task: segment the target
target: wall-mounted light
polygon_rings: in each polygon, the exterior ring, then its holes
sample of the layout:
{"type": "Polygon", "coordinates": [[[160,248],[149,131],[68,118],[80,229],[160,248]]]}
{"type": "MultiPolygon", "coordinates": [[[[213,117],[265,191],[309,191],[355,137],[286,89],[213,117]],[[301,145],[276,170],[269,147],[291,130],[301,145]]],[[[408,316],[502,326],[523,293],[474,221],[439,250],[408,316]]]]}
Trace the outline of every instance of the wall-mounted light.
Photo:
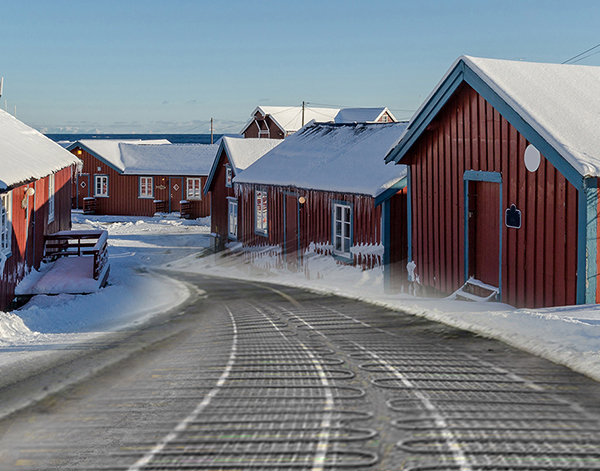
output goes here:
{"type": "Polygon", "coordinates": [[[27,196],[33,196],[35,193],[35,189],[32,187],[30,187],[26,189],[26,192],[27,196]]]}
{"type": "Polygon", "coordinates": [[[77,149],[77,155],[82,155],[82,150],[81,149],[77,149]]]}
{"type": "Polygon", "coordinates": [[[303,196],[301,196],[298,198],[298,202],[302,205],[305,204],[306,200],[307,199],[303,196]]]}

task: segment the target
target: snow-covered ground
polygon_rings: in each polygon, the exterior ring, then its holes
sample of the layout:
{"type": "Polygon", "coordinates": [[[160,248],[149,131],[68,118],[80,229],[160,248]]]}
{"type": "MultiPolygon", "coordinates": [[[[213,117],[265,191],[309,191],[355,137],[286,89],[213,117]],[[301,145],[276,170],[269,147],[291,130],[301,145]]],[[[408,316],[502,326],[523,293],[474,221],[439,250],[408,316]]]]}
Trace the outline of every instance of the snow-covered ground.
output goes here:
{"type": "Polygon", "coordinates": [[[330,257],[309,253],[305,260],[309,269],[295,274],[278,268],[278,263],[267,253],[256,253],[254,268],[239,260],[231,264],[232,257],[224,258],[218,255],[197,256],[210,244],[208,221],[188,221],[172,218],[89,217],[74,213],[74,229],[99,228],[108,230],[111,271],[108,287],[95,294],[80,296],[37,296],[21,309],[8,313],[0,313],[0,368],[15,361],[26,360],[37,353],[41,345],[47,347],[80,342],[97,335],[145,320],[154,314],[176,306],[188,297],[190,288],[165,276],[154,273],[149,268],[159,268],[227,277],[267,281],[360,299],[418,315],[501,340],[519,348],[568,366],[600,381],[600,305],[537,309],[515,309],[502,303],[475,303],[437,299],[416,298],[408,295],[387,295],[383,293],[383,274],[381,269],[366,271],[336,264],[330,257]]]}

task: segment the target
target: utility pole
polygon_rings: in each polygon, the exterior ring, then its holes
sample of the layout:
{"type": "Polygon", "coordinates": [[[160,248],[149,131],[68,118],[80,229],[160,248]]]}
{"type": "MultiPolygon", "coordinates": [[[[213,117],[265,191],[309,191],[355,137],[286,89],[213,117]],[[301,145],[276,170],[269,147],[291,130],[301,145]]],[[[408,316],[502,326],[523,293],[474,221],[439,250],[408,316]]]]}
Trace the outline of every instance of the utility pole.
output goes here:
{"type": "Polygon", "coordinates": [[[213,118],[211,118],[211,144],[213,144],[213,118]]]}
{"type": "Polygon", "coordinates": [[[302,127],[304,126],[305,122],[305,101],[303,101],[302,104],[302,127]]]}

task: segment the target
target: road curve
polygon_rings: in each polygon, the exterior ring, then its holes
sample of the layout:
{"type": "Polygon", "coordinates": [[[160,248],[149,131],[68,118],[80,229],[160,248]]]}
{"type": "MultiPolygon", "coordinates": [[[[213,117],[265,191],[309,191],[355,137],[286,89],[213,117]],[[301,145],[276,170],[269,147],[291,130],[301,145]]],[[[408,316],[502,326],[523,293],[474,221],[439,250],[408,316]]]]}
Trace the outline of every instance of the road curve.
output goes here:
{"type": "Polygon", "coordinates": [[[518,351],[503,344],[413,316],[355,301],[272,285],[190,275],[170,275],[197,286],[208,294],[178,311],[166,314],[138,331],[123,336],[122,343],[129,343],[130,354],[85,380],[12,415],[0,423],[0,469],[63,470],[299,470],[360,469],[401,470],[543,470],[600,469],[600,390],[598,384],[565,368],[518,351]]]}

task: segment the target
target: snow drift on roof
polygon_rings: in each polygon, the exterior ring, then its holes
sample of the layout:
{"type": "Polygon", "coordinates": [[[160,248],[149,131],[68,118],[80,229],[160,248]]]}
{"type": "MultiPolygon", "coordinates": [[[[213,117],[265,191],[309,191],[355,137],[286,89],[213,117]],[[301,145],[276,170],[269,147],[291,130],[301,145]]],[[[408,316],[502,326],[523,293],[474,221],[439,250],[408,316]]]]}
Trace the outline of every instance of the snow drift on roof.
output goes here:
{"type": "Polygon", "coordinates": [[[89,151],[98,158],[103,160],[119,172],[122,173],[125,169],[125,164],[123,161],[119,145],[122,143],[139,144],[154,144],[159,145],[171,143],[167,140],[148,140],[144,141],[139,139],[124,140],[112,139],[84,139],[75,142],[66,148],[70,150],[76,147],[82,147],[89,151]]]}
{"type": "Polygon", "coordinates": [[[384,157],[391,144],[397,140],[406,127],[406,123],[372,124],[344,124],[316,123],[307,126],[286,139],[235,178],[235,183],[246,183],[293,186],[301,188],[362,194],[376,196],[392,186],[406,175],[406,166],[385,166],[384,157]]]}
{"type": "Polygon", "coordinates": [[[600,95],[600,67],[526,62],[478,58],[462,55],[452,66],[414,116],[411,122],[417,120],[420,113],[451,73],[462,61],[514,110],[569,163],[584,177],[600,177],[600,95]]]}
{"type": "MultiPolygon", "coordinates": [[[[259,106],[252,112],[252,117],[241,132],[243,133],[254,120],[255,113],[260,112],[262,116],[270,115],[271,117],[284,132],[289,133],[293,133],[297,131],[303,126],[302,117],[302,106],[287,107],[283,106],[259,106]]],[[[320,122],[334,121],[339,109],[305,107],[304,108],[304,125],[312,120],[320,122]]]]}
{"type": "Polygon", "coordinates": [[[70,165],[80,163],[79,159],[49,138],[23,123],[4,111],[0,110],[0,190],[5,190],[24,182],[45,177],[70,165]]]}
{"type": "Polygon", "coordinates": [[[229,160],[234,168],[234,175],[238,174],[278,145],[284,140],[274,139],[240,138],[225,137],[224,135],[223,140],[229,160]]]}
{"type": "Polygon", "coordinates": [[[119,147],[124,167],[123,174],[148,175],[208,175],[219,146],[218,144],[171,144],[155,145],[151,144],[143,145],[121,142],[119,147]]]}

